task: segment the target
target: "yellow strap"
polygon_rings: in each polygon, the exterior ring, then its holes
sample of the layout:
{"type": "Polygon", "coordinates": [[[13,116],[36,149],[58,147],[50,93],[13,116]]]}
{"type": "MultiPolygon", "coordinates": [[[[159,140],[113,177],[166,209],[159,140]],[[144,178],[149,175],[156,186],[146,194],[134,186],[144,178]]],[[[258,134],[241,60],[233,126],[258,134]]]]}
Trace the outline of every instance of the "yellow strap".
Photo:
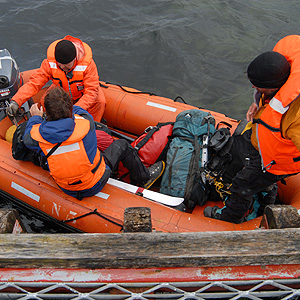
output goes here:
{"type": "Polygon", "coordinates": [[[246,131],[251,129],[253,124],[252,124],[251,120],[250,122],[248,122],[241,134],[242,136],[246,131]]]}

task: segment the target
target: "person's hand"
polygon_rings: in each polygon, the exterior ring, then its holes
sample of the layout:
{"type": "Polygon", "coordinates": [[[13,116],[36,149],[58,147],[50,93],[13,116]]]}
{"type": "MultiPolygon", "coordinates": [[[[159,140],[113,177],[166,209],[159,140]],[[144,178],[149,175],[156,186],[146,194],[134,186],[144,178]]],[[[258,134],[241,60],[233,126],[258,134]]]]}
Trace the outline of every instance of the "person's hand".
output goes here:
{"type": "Polygon", "coordinates": [[[35,115],[43,117],[43,108],[41,105],[39,109],[38,107],[38,103],[36,103],[32,105],[30,109],[30,112],[31,116],[37,116],[35,115]]]}
{"type": "Polygon", "coordinates": [[[11,117],[15,116],[18,110],[19,106],[14,100],[11,100],[9,104],[6,109],[6,114],[11,117]]]}
{"type": "Polygon", "coordinates": [[[252,103],[252,104],[249,108],[247,113],[246,116],[248,122],[251,121],[252,123],[253,119],[253,118],[255,114],[256,113],[258,108],[256,104],[257,103],[252,103]]]}

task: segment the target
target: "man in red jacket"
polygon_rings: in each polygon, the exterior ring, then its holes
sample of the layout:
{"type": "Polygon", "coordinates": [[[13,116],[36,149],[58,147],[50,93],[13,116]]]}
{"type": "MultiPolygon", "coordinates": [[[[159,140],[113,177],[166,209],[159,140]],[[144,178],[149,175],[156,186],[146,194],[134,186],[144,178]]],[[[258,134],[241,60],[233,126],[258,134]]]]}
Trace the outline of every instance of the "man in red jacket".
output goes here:
{"type": "MultiPolygon", "coordinates": [[[[92,51],[90,47],[79,39],[71,36],[67,36],[60,40],[54,41],[49,47],[47,51],[47,58],[43,60],[41,66],[31,76],[28,82],[24,84],[12,98],[7,113],[11,115],[16,113],[19,107],[40,91],[47,82],[51,80],[54,86],[61,86],[70,96],[74,104],[81,107],[89,112],[93,116],[94,120],[100,122],[102,118],[105,109],[106,101],[104,94],[99,84],[99,78],[97,68],[92,56],[92,51]]],[[[43,98],[40,103],[43,104],[43,98]]]]}

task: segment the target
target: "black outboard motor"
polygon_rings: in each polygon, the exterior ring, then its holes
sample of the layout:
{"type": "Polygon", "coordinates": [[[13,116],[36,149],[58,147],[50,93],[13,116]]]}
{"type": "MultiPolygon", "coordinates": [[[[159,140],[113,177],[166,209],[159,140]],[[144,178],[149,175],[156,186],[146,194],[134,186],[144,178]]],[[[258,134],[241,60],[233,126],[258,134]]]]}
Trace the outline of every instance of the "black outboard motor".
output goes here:
{"type": "Polygon", "coordinates": [[[11,56],[8,50],[6,49],[2,49],[4,50],[0,50],[0,100],[1,104],[7,100],[9,101],[18,90],[18,89],[20,85],[20,72],[18,66],[16,62],[11,56]]]}
{"type": "Polygon", "coordinates": [[[11,99],[15,94],[17,92],[20,85],[20,72],[17,64],[7,49],[2,49],[4,50],[0,50],[0,121],[6,117],[6,109],[7,105],[11,99]]]}
{"type": "MultiPolygon", "coordinates": [[[[0,121],[6,117],[6,108],[9,102],[19,89],[21,82],[21,78],[20,71],[16,62],[7,49],[2,49],[4,50],[0,50],[0,121]]],[[[35,102],[31,99],[23,104],[19,109],[16,116],[12,117],[9,117],[15,125],[22,119],[29,119],[30,115],[30,106],[35,102]]]]}

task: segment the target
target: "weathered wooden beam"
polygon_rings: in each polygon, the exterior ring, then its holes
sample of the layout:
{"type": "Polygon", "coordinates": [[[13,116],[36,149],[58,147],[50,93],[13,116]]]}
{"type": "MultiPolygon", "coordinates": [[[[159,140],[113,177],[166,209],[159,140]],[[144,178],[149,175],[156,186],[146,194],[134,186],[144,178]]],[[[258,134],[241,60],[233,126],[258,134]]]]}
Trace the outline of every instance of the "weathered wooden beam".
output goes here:
{"type": "Polygon", "coordinates": [[[125,233],[130,232],[152,232],[151,210],[149,207],[129,207],[125,209],[124,214],[124,221],[123,230],[125,233]]]}
{"type": "Polygon", "coordinates": [[[120,268],[151,268],[156,267],[160,268],[234,266],[300,264],[300,229],[275,229],[271,230],[241,231],[231,232],[177,233],[136,233],[104,234],[46,234],[0,235],[0,268],[38,268],[42,267],[61,268],[87,268],[91,269],[120,268]]]}
{"type": "Polygon", "coordinates": [[[265,209],[264,213],[264,217],[266,222],[269,229],[273,229],[294,228],[300,228],[300,217],[296,208],[290,205],[268,205],[265,209]]]}

